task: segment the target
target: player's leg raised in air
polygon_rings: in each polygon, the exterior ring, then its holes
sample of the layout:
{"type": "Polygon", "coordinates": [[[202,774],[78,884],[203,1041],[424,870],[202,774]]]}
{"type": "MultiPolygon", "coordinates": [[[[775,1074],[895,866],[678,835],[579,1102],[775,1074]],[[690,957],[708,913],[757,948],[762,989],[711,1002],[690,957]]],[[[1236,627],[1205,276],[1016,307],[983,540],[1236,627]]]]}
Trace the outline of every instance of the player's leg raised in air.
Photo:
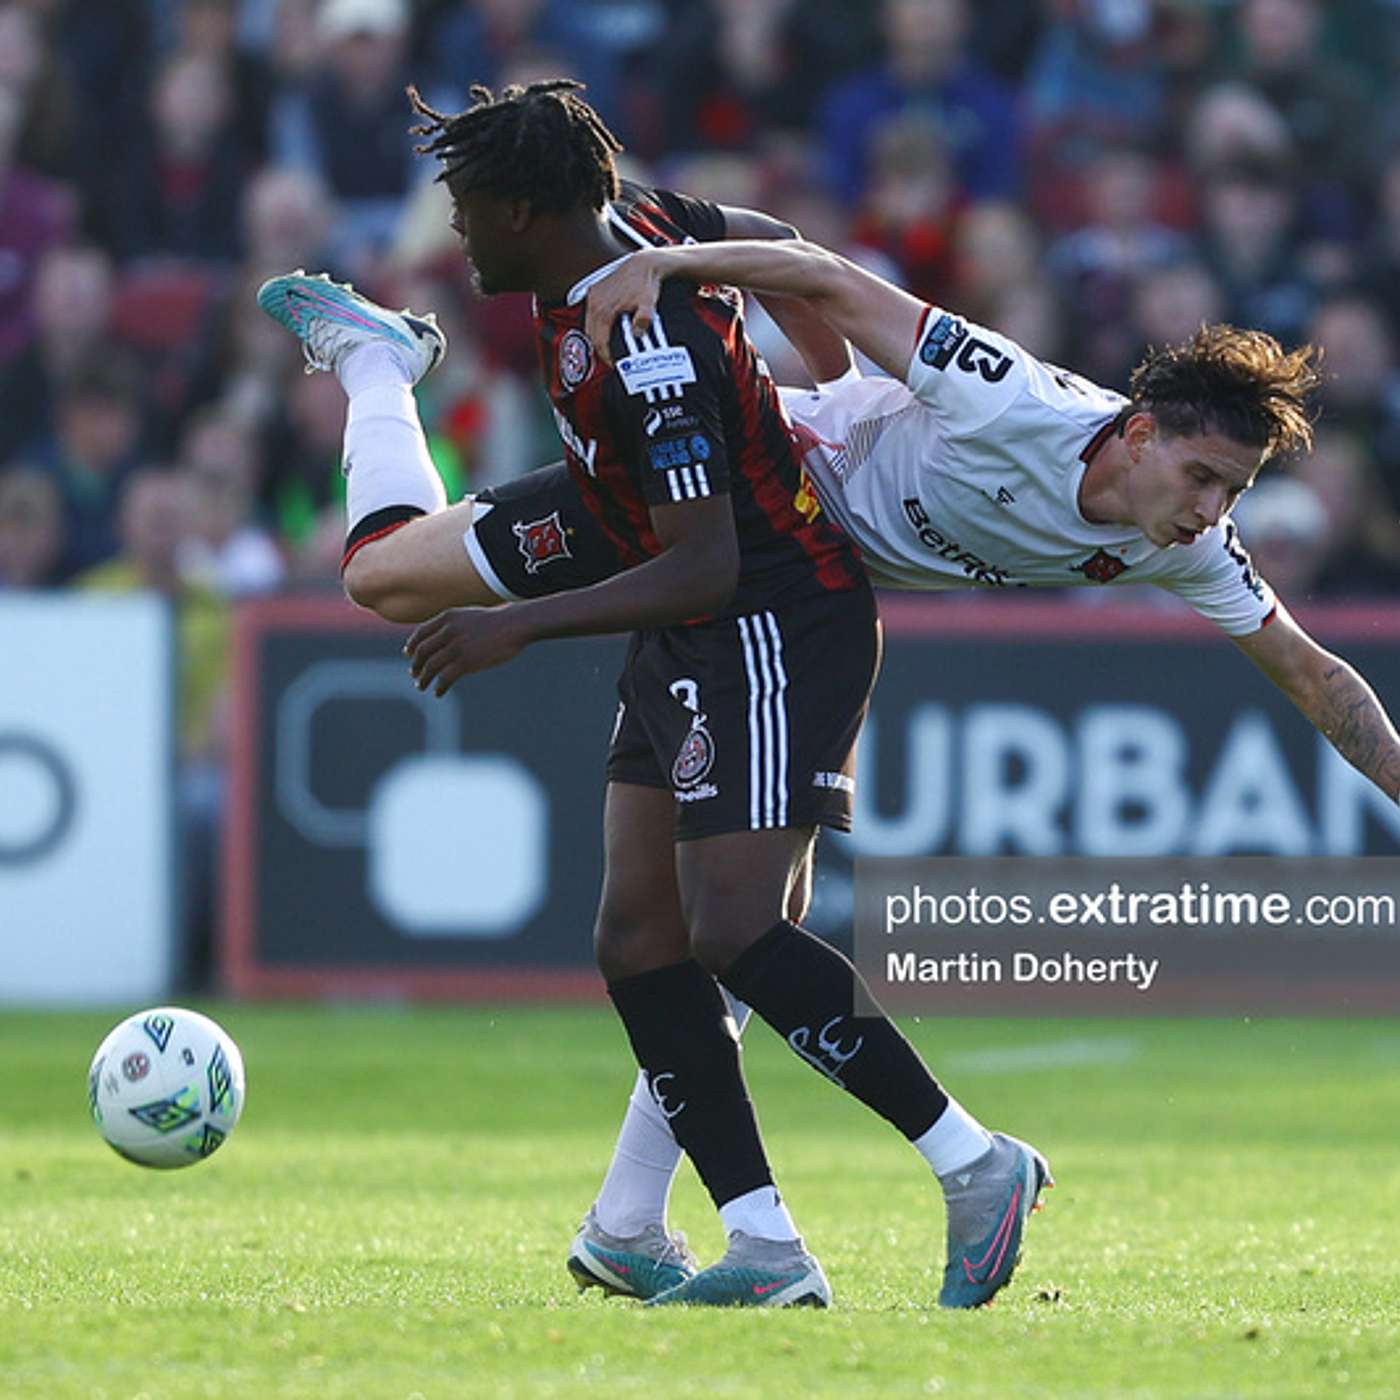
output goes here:
{"type": "Polygon", "coordinates": [[[583,586],[607,576],[617,568],[608,545],[572,491],[562,462],[449,506],[429,453],[412,387],[442,361],[447,341],[433,317],[389,310],[325,276],[297,272],[269,279],[258,292],[261,308],[300,339],[309,369],[334,372],[349,398],[343,465],[347,480],[347,542],[342,570],[345,589],[351,600],[392,622],[418,623],[452,607],[481,606],[583,586]]]}

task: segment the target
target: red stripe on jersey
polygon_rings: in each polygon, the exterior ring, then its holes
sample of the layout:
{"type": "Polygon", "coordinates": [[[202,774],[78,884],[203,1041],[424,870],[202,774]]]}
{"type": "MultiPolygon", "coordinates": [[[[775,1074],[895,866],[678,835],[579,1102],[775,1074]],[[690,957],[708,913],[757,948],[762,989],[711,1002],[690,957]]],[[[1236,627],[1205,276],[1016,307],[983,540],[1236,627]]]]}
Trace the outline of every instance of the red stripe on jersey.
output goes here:
{"type": "Polygon", "coordinates": [[[818,582],[828,591],[845,591],[859,582],[859,574],[852,561],[847,542],[828,521],[809,522],[798,510],[794,499],[801,486],[801,471],[791,427],[770,379],[759,371],[750,348],[740,333],[742,321],[727,303],[703,296],[694,302],[698,317],[724,341],[727,358],[737,371],[733,377],[745,446],[735,466],[747,482],[752,496],[775,534],[789,536],[799,544],[816,571],[818,582]]]}

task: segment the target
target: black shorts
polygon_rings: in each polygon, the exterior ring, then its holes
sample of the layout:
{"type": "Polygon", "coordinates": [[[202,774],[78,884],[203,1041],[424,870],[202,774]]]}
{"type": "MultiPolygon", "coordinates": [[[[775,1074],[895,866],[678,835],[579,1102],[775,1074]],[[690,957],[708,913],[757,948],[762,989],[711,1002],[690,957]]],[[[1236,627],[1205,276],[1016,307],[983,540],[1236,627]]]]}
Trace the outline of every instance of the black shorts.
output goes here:
{"type": "Polygon", "coordinates": [[[564,462],[535,470],[476,496],[473,524],[465,539],[466,549],[483,582],[505,601],[539,597],[584,587],[612,576],[623,567],[610,541],[583,504],[564,462]]]}
{"type": "Polygon", "coordinates": [[[619,684],[620,706],[608,762],[608,780],[671,790],[676,800],[676,840],[761,829],[823,826],[849,831],[854,791],[855,745],[880,662],[880,632],[872,593],[862,587],[732,619],[691,626],[650,630],[634,635],[619,684]]]}

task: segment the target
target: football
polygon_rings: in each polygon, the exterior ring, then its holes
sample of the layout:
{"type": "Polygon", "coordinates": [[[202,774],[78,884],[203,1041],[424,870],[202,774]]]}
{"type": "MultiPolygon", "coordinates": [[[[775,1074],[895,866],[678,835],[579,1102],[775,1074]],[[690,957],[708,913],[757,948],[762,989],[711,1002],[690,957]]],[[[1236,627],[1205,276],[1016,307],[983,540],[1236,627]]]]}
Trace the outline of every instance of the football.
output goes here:
{"type": "Polygon", "coordinates": [[[88,1074],[89,1107],[100,1134],[119,1155],[139,1165],[162,1169],[185,1167],[204,1160],[221,1147],[239,1120],[244,1102],[245,1076],[241,1053],[232,1039],[212,1019],[179,1007],[160,1007],[132,1015],[114,1028],[98,1046],[88,1074]]]}

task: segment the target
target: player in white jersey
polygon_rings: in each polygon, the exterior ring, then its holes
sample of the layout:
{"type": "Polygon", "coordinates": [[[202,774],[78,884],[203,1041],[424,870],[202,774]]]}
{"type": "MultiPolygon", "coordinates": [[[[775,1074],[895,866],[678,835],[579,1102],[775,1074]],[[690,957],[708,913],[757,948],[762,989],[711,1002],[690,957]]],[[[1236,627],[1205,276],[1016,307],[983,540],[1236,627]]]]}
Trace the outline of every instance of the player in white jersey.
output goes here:
{"type": "Polygon", "coordinates": [[[903,381],[877,377],[850,381],[835,392],[784,390],[783,399],[804,447],[804,465],[826,510],[859,543],[868,574],[878,586],[896,589],[1057,587],[1117,582],[1150,583],[1172,590],[1232,636],[1255,631],[1274,606],[1272,594],[1252,570],[1228,516],[1190,536],[1200,519],[1178,527],[1177,539],[1157,545],[1135,525],[1089,521],[1079,504],[1083,479],[1130,404],[1120,395],[1035,359],[999,334],[936,312],[921,339],[933,361],[948,356],[943,370],[920,353],[903,381]],[[960,356],[974,368],[956,369],[960,356]]]}
{"type": "Polygon", "coordinates": [[[673,276],[803,298],[892,378],[846,379],[814,392],[786,391],[783,399],[805,444],[804,464],[823,505],[856,541],[873,581],[893,588],[1004,587],[1146,582],[1169,588],[1222,628],[1350,762],[1393,799],[1400,800],[1400,737],[1365,679],[1305,633],[1254,570],[1228,513],[1271,457],[1312,444],[1306,397],[1318,382],[1312,346],[1286,354],[1271,336],[1226,326],[1203,327],[1191,341],[1154,353],[1134,372],[1128,399],[1033,357],[1007,338],[928,305],[836,254],[806,242],[691,245],[637,252],[589,291],[589,335],[626,313],[642,332],[662,277],[673,276]]]}

